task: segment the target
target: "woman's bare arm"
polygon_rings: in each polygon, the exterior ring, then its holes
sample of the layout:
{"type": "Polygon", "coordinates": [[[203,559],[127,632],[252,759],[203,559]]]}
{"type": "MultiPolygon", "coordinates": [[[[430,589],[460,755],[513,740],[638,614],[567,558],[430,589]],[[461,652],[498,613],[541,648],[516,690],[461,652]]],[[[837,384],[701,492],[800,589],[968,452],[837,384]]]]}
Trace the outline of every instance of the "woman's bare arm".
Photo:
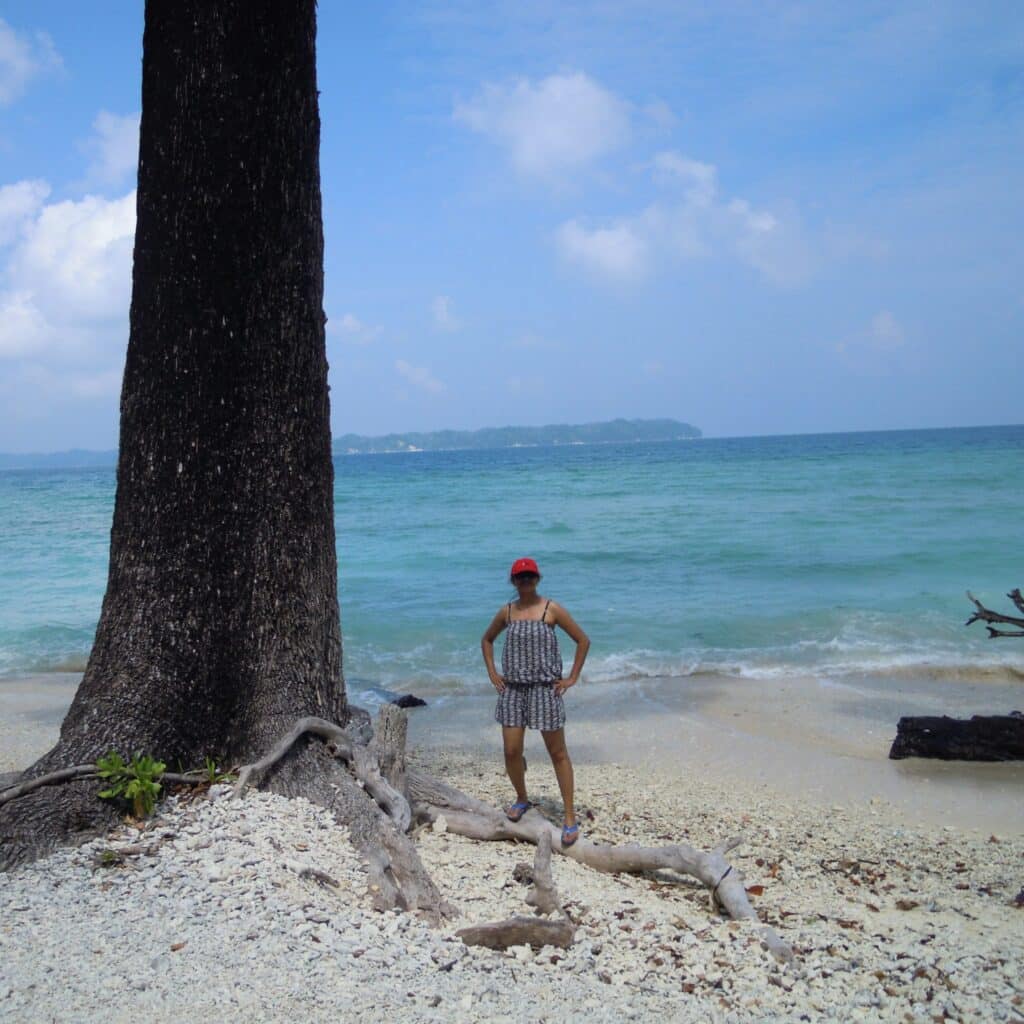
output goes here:
{"type": "Polygon", "coordinates": [[[481,645],[483,658],[490,680],[499,694],[505,690],[505,681],[502,675],[497,671],[494,661],[494,641],[506,627],[506,610],[503,606],[495,615],[482,638],[481,645]]]}
{"type": "Polygon", "coordinates": [[[550,610],[553,624],[561,627],[576,644],[575,656],[570,674],[554,685],[556,693],[561,694],[577,683],[590,647],[590,642],[588,636],[575,621],[566,609],[556,602],[551,602],[550,610]]]}

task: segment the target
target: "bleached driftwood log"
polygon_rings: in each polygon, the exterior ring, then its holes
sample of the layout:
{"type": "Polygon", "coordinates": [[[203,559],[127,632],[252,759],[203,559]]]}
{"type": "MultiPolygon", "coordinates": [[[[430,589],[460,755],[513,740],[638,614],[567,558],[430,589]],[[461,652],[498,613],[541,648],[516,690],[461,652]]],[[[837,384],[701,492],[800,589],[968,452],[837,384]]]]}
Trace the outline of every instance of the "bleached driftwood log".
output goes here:
{"type": "MultiPolygon", "coordinates": [[[[981,621],[987,624],[996,623],[1024,627],[1024,618],[1017,616],[1008,616],[988,609],[968,590],[967,596],[977,609],[966,622],[968,626],[977,621],[981,621]]],[[[1024,629],[1016,631],[997,630],[990,625],[986,625],[990,638],[1007,637],[1024,637],[1024,629]]],[[[1024,613],[1024,596],[1018,587],[1007,595],[1020,612],[1024,613]]]]}
{"type": "Polygon", "coordinates": [[[542,834],[538,843],[534,863],[532,885],[526,896],[526,903],[536,909],[539,914],[548,914],[562,910],[562,904],[553,881],[551,862],[551,839],[549,834],[542,834]]]}
{"type": "MultiPolygon", "coordinates": [[[[674,844],[661,847],[641,847],[635,844],[598,845],[582,838],[568,848],[561,846],[559,830],[534,810],[529,811],[517,822],[512,822],[499,810],[411,767],[406,774],[417,820],[431,821],[443,814],[449,831],[469,838],[488,841],[505,840],[539,843],[546,834],[552,848],[562,855],[600,871],[635,873],[668,869],[697,878],[711,890],[712,906],[721,908],[733,919],[758,921],[757,915],[750,903],[740,874],[725,860],[725,854],[740,844],[740,838],[730,839],[705,853],[685,844],[674,844]]],[[[779,960],[793,960],[792,948],[769,926],[761,925],[763,943],[779,960]]]]}
{"type": "Polygon", "coordinates": [[[384,704],[379,711],[376,731],[372,742],[376,748],[381,772],[385,780],[408,800],[406,777],[406,743],[408,720],[406,712],[399,707],[392,704],[384,704]]]}
{"type": "Polygon", "coordinates": [[[525,901],[540,914],[559,912],[561,918],[554,921],[540,917],[517,916],[497,922],[490,922],[461,929],[456,933],[466,945],[479,945],[494,949],[505,949],[519,945],[529,945],[535,948],[550,945],[566,948],[573,943],[575,932],[575,924],[564,911],[552,878],[550,838],[542,836],[537,848],[533,868],[525,864],[517,866],[530,874],[532,884],[525,901]]]}

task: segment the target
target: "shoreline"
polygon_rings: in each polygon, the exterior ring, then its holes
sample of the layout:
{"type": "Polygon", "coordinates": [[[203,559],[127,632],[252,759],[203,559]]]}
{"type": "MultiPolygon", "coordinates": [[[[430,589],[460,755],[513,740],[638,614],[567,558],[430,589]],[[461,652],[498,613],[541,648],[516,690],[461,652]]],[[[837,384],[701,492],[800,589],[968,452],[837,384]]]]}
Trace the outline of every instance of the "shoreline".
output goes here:
{"type": "MultiPolygon", "coordinates": [[[[754,799],[767,795],[812,812],[837,806],[861,808],[878,820],[925,826],[954,824],[961,828],[1024,834],[1024,762],[977,763],[911,759],[890,762],[888,752],[900,715],[1002,713],[1024,706],[1024,687],[984,682],[943,687],[941,694],[919,682],[869,678],[838,684],[796,675],[784,679],[751,681],[720,676],[642,679],[613,683],[581,683],[567,693],[566,739],[575,762],[581,766],[621,765],[684,786],[695,777],[714,780],[754,799]]],[[[0,773],[24,769],[58,740],[60,723],[82,677],[77,673],[51,673],[0,680],[0,773]]],[[[500,731],[493,719],[494,695],[433,696],[423,690],[428,705],[409,712],[409,746],[470,755],[488,767],[501,761],[500,731]]],[[[527,733],[527,751],[533,763],[551,772],[539,734],[527,733]]]]}

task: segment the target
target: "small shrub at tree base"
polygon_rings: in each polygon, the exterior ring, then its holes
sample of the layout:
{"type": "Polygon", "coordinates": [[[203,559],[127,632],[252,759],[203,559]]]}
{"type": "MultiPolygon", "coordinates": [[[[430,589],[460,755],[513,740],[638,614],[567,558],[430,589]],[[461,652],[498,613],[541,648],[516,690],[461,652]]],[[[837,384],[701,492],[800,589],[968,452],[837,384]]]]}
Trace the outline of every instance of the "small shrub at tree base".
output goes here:
{"type": "Polygon", "coordinates": [[[127,765],[119,753],[112,751],[106,756],[97,760],[97,774],[110,782],[108,788],[100,792],[99,796],[104,799],[124,799],[130,802],[135,816],[141,818],[151,814],[162,785],[158,780],[166,769],[166,764],[140,752],[136,754],[127,765]]]}
{"type": "Polygon", "coordinates": [[[236,778],[232,773],[220,773],[217,764],[213,758],[207,756],[205,759],[205,772],[207,781],[211,785],[218,783],[232,781],[236,778]]]}

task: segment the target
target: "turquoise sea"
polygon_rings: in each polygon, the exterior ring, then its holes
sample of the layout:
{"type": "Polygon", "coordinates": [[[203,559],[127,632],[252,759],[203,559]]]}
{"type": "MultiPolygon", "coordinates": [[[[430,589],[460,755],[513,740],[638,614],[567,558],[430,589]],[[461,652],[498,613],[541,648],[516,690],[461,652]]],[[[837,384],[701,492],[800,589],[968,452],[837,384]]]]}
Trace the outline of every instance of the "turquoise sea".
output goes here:
{"type": "MultiPolygon", "coordinates": [[[[353,693],[397,691],[440,695],[486,690],[478,639],[493,613],[512,596],[506,572],[515,556],[533,555],[545,574],[540,590],[565,604],[593,639],[585,679],[602,680],[715,673],[757,679],[790,673],[811,674],[825,682],[868,673],[942,681],[961,678],[1024,679],[1024,641],[988,640],[980,624],[965,630],[968,588],[991,606],[1011,610],[1005,592],[1024,583],[1024,426],[866,433],[337,457],[336,510],[346,676],[353,693]]],[[[82,670],[89,651],[104,590],[115,481],[114,470],[0,471],[0,676],[82,670]]]]}

